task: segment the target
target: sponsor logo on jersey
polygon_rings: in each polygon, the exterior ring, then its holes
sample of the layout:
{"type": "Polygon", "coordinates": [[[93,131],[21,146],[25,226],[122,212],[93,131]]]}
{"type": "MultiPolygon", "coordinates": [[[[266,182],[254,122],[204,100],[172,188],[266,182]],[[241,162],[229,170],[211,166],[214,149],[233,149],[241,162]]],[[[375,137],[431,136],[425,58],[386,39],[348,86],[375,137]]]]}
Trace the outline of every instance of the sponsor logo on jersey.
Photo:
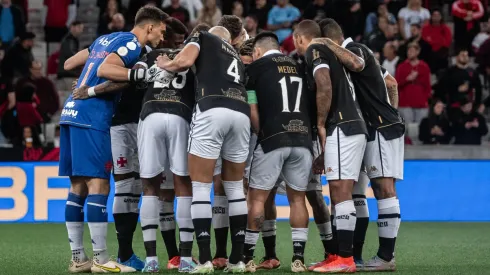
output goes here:
{"type": "Polygon", "coordinates": [[[109,45],[118,37],[114,37],[112,40],[108,40],[107,37],[104,37],[102,38],[98,41],[98,44],[102,45],[107,47],[109,45]]]}
{"type": "Polygon", "coordinates": [[[222,89],[222,94],[223,92],[224,96],[237,100],[244,102],[247,102],[247,99],[243,96],[241,91],[238,89],[234,88],[230,88],[226,91],[222,89]]]}
{"type": "Polygon", "coordinates": [[[74,101],[70,101],[69,103],[68,101],[62,111],[61,116],[69,116],[73,118],[76,118],[78,114],[78,111],[73,109],[71,109],[75,107],[75,103],[74,101]]]}
{"type": "Polygon", "coordinates": [[[285,130],[289,132],[304,133],[308,133],[308,127],[303,125],[304,123],[303,121],[299,120],[290,120],[288,125],[282,125],[285,130]]]}
{"type": "Polygon", "coordinates": [[[163,101],[180,102],[181,98],[182,97],[176,94],[178,93],[174,90],[162,90],[159,94],[155,94],[154,97],[156,100],[163,101]]]}

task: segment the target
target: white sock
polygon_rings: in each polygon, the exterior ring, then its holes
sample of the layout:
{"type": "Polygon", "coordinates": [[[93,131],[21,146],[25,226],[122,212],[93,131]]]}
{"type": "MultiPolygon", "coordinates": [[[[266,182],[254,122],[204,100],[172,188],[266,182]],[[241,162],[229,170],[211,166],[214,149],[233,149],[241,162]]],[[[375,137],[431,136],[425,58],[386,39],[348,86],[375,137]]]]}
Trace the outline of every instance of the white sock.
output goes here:
{"type": "Polygon", "coordinates": [[[70,246],[72,253],[72,260],[78,263],[86,262],[88,258],[84,250],[83,240],[84,226],[84,222],[66,222],[66,226],[70,242],[70,246]]]}
{"type": "Polygon", "coordinates": [[[317,224],[317,227],[319,231],[320,239],[320,240],[324,241],[325,240],[330,240],[333,238],[332,229],[332,225],[330,221],[322,224],[317,224]]]}
{"type": "Polygon", "coordinates": [[[91,223],[88,223],[92,240],[93,252],[93,260],[100,264],[106,264],[109,260],[109,256],[107,250],[106,242],[107,230],[107,223],[101,222],[95,222],[91,223]]]}
{"type": "Polygon", "coordinates": [[[156,238],[159,220],[159,201],[157,196],[143,196],[140,211],[140,221],[143,233],[143,238],[147,255],[146,259],[148,263],[151,260],[159,260],[152,257],[156,257],[156,238]]]}

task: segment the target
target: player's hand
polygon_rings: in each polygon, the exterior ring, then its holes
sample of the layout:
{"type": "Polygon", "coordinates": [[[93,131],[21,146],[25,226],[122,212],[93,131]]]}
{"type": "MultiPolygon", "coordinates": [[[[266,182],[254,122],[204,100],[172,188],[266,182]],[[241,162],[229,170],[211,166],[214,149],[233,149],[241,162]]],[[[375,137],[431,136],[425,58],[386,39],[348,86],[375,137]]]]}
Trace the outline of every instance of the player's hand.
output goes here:
{"type": "Polygon", "coordinates": [[[72,93],[72,98],[74,99],[81,100],[89,98],[88,91],[89,86],[83,85],[81,87],[77,88],[74,89],[72,93]]]}
{"type": "Polygon", "coordinates": [[[171,59],[166,55],[161,55],[157,57],[157,59],[156,64],[159,68],[164,69],[168,66],[171,61],[171,59]]]}
{"type": "Polygon", "coordinates": [[[326,136],[326,128],[323,126],[317,126],[317,133],[319,138],[320,146],[321,144],[322,153],[325,152],[326,136]]]}
{"type": "Polygon", "coordinates": [[[78,78],[76,79],[72,82],[72,86],[71,87],[73,92],[75,90],[78,82],[78,78]]]}
{"type": "Polygon", "coordinates": [[[324,152],[322,152],[314,161],[312,166],[312,170],[313,174],[323,174],[324,170],[324,152]]]}

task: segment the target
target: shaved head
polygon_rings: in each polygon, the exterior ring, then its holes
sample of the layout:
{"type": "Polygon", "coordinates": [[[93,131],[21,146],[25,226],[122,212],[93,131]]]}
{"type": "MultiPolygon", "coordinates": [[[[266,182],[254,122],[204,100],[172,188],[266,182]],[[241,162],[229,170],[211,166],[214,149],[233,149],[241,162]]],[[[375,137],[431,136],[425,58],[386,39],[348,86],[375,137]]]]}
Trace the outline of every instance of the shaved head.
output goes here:
{"type": "Polygon", "coordinates": [[[230,33],[226,28],[219,26],[215,26],[209,30],[209,34],[210,33],[217,36],[226,41],[229,43],[231,43],[231,37],[230,33]]]}

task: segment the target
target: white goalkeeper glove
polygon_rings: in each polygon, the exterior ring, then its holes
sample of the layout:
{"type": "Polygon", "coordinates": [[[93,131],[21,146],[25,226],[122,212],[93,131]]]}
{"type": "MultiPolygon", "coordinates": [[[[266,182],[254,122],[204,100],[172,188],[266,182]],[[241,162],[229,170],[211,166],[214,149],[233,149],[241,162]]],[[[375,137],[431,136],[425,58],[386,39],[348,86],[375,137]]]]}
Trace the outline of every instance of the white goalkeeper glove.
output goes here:
{"type": "Polygon", "coordinates": [[[167,84],[175,78],[176,74],[160,68],[155,64],[148,69],[139,68],[137,69],[133,69],[129,71],[129,80],[133,82],[142,82],[140,81],[149,82],[160,82],[164,84],[167,84]]]}

